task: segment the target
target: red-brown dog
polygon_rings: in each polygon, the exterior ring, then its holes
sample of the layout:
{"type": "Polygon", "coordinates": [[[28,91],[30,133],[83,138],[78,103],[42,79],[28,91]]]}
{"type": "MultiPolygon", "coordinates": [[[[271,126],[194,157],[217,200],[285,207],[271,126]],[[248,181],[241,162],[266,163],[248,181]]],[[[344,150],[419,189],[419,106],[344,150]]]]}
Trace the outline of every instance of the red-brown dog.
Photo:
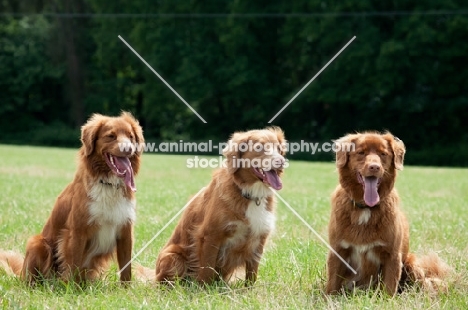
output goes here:
{"type": "MultiPolygon", "coordinates": [[[[66,281],[73,280],[79,281],[95,279],[105,270],[112,256],[116,251],[119,268],[123,267],[130,261],[133,241],[132,237],[133,223],[135,219],[135,194],[136,188],[134,178],[140,167],[140,153],[134,144],[144,142],[141,127],[131,114],[124,112],[118,117],[108,117],[95,113],[82,128],[81,140],[82,144],[78,157],[78,167],[74,179],[57,198],[54,208],[41,233],[30,238],[27,243],[24,263],[21,255],[8,252],[0,252],[0,259],[4,265],[8,263],[16,274],[20,273],[22,278],[31,283],[41,279],[57,275],[66,281]]],[[[131,265],[120,273],[120,281],[131,281],[131,265]]]]}
{"type": "Polygon", "coordinates": [[[156,280],[162,282],[191,277],[202,283],[210,283],[220,278],[228,281],[238,268],[246,268],[246,285],[256,281],[259,262],[262,256],[266,240],[274,228],[275,222],[275,204],[274,194],[270,188],[278,190],[282,188],[281,176],[285,163],[283,145],[285,141],[283,132],[277,127],[270,127],[263,130],[256,130],[234,133],[228,146],[224,151],[227,161],[227,167],[214,172],[212,180],[205,190],[193,200],[184,212],[170,239],[159,254],[156,264],[156,280]],[[252,147],[244,151],[240,145],[246,146],[250,143],[252,147]],[[238,161],[243,160],[246,166],[238,161]]]}
{"type": "Polygon", "coordinates": [[[425,285],[438,284],[449,268],[435,256],[417,258],[409,252],[409,229],[407,221],[399,206],[399,197],[394,187],[397,169],[402,171],[405,148],[403,142],[389,133],[360,133],[344,136],[337,141],[336,163],[338,170],[340,183],[332,195],[331,203],[332,207],[329,228],[329,243],[358,273],[354,274],[333,252],[329,253],[327,264],[327,278],[326,293],[336,293],[343,288],[364,287],[373,287],[381,279],[387,294],[394,295],[397,291],[399,282],[409,280],[421,282],[425,285]]]}

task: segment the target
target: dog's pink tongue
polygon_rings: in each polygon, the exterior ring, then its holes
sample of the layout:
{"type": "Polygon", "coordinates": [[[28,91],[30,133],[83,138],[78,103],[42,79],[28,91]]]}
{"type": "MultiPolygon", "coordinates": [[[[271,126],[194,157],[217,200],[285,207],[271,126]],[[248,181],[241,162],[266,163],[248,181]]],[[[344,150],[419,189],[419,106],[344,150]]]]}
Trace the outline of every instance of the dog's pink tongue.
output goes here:
{"type": "Polygon", "coordinates": [[[275,170],[271,170],[269,171],[264,171],[267,181],[267,182],[270,186],[276,190],[280,190],[282,187],[282,183],[276,171],[275,170]]]}
{"type": "Polygon", "coordinates": [[[380,198],[378,192],[378,178],[376,177],[364,177],[364,200],[367,206],[372,207],[378,204],[380,200],[380,198]]]}
{"type": "Polygon", "coordinates": [[[126,157],[114,157],[114,162],[119,171],[126,171],[124,177],[124,181],[127,187],[131,189],[134,192],[136,192],[136,188],[134,180],[134,175],[130,160],[126,157]]]}

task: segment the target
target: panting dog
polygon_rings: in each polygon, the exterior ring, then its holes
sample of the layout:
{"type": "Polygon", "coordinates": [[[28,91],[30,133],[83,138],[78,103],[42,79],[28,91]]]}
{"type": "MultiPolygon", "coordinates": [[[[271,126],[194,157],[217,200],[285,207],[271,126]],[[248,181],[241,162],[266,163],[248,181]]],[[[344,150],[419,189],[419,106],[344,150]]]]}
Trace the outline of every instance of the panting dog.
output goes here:
{"type": "Polygon", "coordinates": [[[358,274],[354,274],[332,251],[328,255],[326,294],[337,293],[343,289],[351,289],[355,287],[373,288],[381,281],[387,293],[393,295],[397,292],[399,285],[410,282],[419,282],[428,287],[438,286],[450,268],[435,255],[417,257],[409,252],[409,227],[405,216],[400,209],[399,197],[394,186],[398,170],[402,170],[405,151],[403,142],[388,132],[383,134],[370,132],[347,135],[337,140],[336,163],[339,175],[339,183],[331,198],[331,215],[329,225],[329,242],[338,254],[348,262],[358,274]]]}
{"type": "Polygon", "coordinates": [[[278,127],[269,127],[262,130],[255,130],[234,133],[223,151],[226,161],[226,166],[215,171],[208,186],[188,205],[169,240],[160,253],[156,261],[155,279],[159,282],[169,282],[179,279],[191,278],[200,283],[208,284],[219,279],[229,282],[239,269],[245,269],[246,284],[251,284],[256,281],[259,264],[267,239],[275,227],[275,198],[272,189],[279,191],[282,187],[281,175],[287,163],[285,159],[284,134],[278,127]]]}
{"type": "MultiPolygon", "coordinates": [[[[110,117],[95,113],[81,129],[82,146],[79,151],[77,171],[73,180],[58,197],[51,213],[41,233],[30,238],[27,243],[25,258],[18,254],[4,251],[0,252],[0,259],[3,265],[9,265],[12,271],[30,283],[46,278],[57,276],[66,281],[82,281],[96,279],[106,269],[110,260],[115,252],[119,268],[123,267],[130,261],[133,241],[133,223],[135,219],[135,177],[140,168],[140,152],[136,145],[144,142],[142,130],[136,119],[129,113],[123,112],[119,117],[110,117]]],[[[120,281],[131,281],[131,265],[120,273],[120,281]]]]}

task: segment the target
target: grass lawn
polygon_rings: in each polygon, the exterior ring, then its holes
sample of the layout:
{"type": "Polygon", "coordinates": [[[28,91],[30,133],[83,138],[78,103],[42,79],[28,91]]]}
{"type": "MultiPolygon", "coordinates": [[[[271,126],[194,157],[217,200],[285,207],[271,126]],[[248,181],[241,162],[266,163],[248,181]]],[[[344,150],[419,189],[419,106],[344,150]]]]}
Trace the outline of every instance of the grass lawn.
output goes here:
{"type": "MultiPolygon", "coordinates": [[[[324,297],[322,293],[326,278],[325,267],[327,248],[280,202],[277,207],[277,228],[269,242],[261,263],[258,280],[252,288],[246,289],[241,285],[215,285],[202,289],[194,284],[184,284],[169,290],[156,285],[136,282],[125,289],[118,284],[115,265],[106,279],[84,287],[51,282],[45,285],[31,289],[17,279],[0,271],[0,307],[7,308],[98,309],[131,308],[214,309],[275,309],[279,308],[302,309],[411,309],[443,308],[448,309],[466,309],[468,305],[468,226],[468,169],[407,167],[400,174],[396,185],[402,199],[402,207],[411,223],[411,250],[419,254],[434,250],[454,268],[447,294],[433,296],[414,288],[392,298],[375,291],[358,291],[347,296],[324,297]]],[[[0,146],[0,186],[2,193],[0,200],[0,248],[23,252],[27,238],[41,230],[58,194],[73,179],[77,150],[18,146],[0,146]]],[[[142,168],[137,178],[137,215],[134,252],[138,252],[153,236],[198,190],[209,182],[212,169],[187,169],[186,164],[187,156],[177,156],[144,154],[142,168]]],[[[279,192],[289,204],[299,212],[314,229],[326,239],[329,214],[329,197],[338,180],[333,163],[312,163],[295,161],[291,163],[283,178],[284,188],[279,192]]],[[[153,267],[159,251],[170,235],[175,222],[135,260],[140,264],[153,267]]]]}

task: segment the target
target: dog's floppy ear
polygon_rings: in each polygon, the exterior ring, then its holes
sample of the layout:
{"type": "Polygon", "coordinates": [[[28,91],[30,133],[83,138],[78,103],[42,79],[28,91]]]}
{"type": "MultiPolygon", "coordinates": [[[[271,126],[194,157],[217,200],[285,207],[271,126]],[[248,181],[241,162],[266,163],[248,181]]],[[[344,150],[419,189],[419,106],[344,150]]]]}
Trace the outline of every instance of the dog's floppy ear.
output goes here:
{"type": "Polygon", "coordinates": [[[283,157],[286,153],[286,149],[287,150],[286,146],[287,140],[286,142],[285,136],[283,131],[280,127],[276,126],[272,126],[265,129],[267,129],[275,134],[279,143],[281,147],[281,154],[283,157]]]}
{"type": "Polygon", "coordinates": [[[102,125],[105,119],[105,116],[98,114],[93,114],[87,122],[81,128],[81,141],[83,145],[84,151],[85,156],[88,156],[92,154],[94,150],[94,147],[98,132],[102,125]]]}
{"type": "Polygon", "coordinates": [[[349,134],[336,140],[334,142],[335,145],[333,149],[334,149],[336,156],[336,165],[338,168],[342,168],[346,166],[348,160],[350,148],[351,144],[354,143],[355,140],[358,136],[358,134],[349,134]]]}
{"type": "Polygon", "coordinates": [[[394,158],[394,164],[396,169],[399,170],[403,170],[404,155],[405,155],[406,150],[403,141],[396,137],[391,134],[392,133],[386,132],[386,137],[389,142],[393,152],[394,158]]]}
{"type": "Polygon", "coordinates": [[[240,168],[238,159],[242,158],[242,154],[239,148],[241,143],[247,140],[244,132],[237,132],[232,135],[230,140],[228,141],[226,146],[223,150],[223,154],[226,158],[226,165],[229,173],[233,174],[240,168]]]}
{"type": "MultiPolygon", "coordinates": [[[[131,126],[135,137],[135,141],[137,145],[144,143],[143,131],[137,119],[133,117],[132,113],[126,112],[122,112],[120,116],[126,120],[131,126]]],[[[137,147],[137,153],[135,154],[139,155],[142,153],[143,149],[142,147],[137,147]]]]}

